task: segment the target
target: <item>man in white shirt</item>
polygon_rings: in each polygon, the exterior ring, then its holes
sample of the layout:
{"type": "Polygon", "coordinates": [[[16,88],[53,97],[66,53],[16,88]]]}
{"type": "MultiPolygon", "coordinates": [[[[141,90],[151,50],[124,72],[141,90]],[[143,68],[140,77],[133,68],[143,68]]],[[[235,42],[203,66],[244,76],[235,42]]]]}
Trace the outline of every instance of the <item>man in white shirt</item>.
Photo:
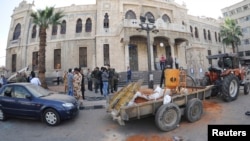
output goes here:
{"type": "Polygon", "coordinates": [[[32,79],[31,77],[30,83],[40,86],[41,84],[40,80],[38,79],[40,78],[35,77],[35,73],[34,72],[32,73],[31,71],[31,73],[32,79]]]}

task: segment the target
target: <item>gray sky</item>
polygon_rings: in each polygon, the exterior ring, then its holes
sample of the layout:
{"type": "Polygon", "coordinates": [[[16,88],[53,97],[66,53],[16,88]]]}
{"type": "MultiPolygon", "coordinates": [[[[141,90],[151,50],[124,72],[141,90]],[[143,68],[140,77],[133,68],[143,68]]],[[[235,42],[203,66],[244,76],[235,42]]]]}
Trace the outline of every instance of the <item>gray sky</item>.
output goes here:
{"type": "MultiPolygon", "coordinates": [[[[174,0],[178,3],[181,4],[185,1],[188,10],[188,14],[196,16],[202,16],[211,17],[217,19],[218,17],[222,17],[221,9],[239,2],[243,0],[174,0]]],[[[0,9],[0,17],[1,21],[0,32],[0,66],[5,66],[5,60],[7,40],[11,17],[13,11],[15,7],[17,7],[22,0],[0,0],[0,4],[2,5],[0,9]]],[[[97,0],[34,0],[35,2],[35,8],[38,9],[42,9],[46,7],[44,6],[56,6],[54,7],[68,6],[72,4],[80,5],[85,4],[95,4],[97,0]]],[[[26,0],[27,2],[32,3],[33,0],[26,0]]]]}

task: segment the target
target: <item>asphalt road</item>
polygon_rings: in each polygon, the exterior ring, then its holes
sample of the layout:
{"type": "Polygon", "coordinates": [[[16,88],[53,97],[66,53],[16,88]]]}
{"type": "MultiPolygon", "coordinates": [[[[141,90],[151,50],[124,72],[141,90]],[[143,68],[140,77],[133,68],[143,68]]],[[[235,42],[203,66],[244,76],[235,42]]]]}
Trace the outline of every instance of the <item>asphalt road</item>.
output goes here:
{"type": "Polygon", "coordinates": [[[207,126],[210,124],[216,124],[225,125],[229,124],[242,125],[250,125],[250,116],[246,116],[245,112],[250,109],[250,95],[245,95],[241,92],[237,100],[229,103],[222,101],[221,99],[215,98],[203,101],[204,105],[204,113],[199,121],[192,123],[187,122],[183,117],[181,121],[179,127],[172,131],[168,132],[162,132],[155,126],[154,117],[150,117],[137,120],[128,121],[125,126],[121,126],[108,115],[105,109],[99,109],[81,110],[76,118],[69,121],[62,122],[59,126],[53,127],[47,126],[46,124],[39,121],[11,118],[4,122],[0,122],[0,141],[141,141],[145,140],[150,141],[166,141],[174,136],[179,136],[189,141],[207,141],[207,126]]]}

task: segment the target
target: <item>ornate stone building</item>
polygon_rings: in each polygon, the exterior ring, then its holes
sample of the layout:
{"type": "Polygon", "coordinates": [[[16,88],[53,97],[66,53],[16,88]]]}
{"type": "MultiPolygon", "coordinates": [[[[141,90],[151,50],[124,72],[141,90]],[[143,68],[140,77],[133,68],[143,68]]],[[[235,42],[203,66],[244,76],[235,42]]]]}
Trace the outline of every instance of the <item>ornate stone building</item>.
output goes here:
{"type": "MultiPolygon", "coordinates": [[[[211,18],[201,17],[195,17],[187,14],[188,9],[184,5],[180,5],[171,0],[97,0],[95,5],[72,5],[65,7],[60,7],[55,9],[64,11],[65,16],[62,19],[62,25],[50,27],[47,31],[46,64],[46,73],[47,77],[51,77],[56,69],[63,71],[75,67],[89,68],[100,67],[106,64],[110,64],[118,72],[126,71],[127,66],[130,66],[133,71],[148,71],[148,65],[147,38],[147,32],[143,30],[139,33],[140,15],[155,20],[156,32],[149,32],[150,46],[150,53],[152,70],[159,70],[159,59],[161,55],[167,56],[171,53],[173,58],[178,57],[181,66],[187,69],[193,76],[198,77],[203,73],[202,70],[207,69],[209,62],[205,57],[210,54],[216,54],[223,51],[219,30],[220,21],[211,18]]],[[[39,29],[32,22],[30,14],[34,10],[34,5],[23,1],[14,10],[11,21],[6,52],[6,67],[14,72],[26,66],[30,66],[31,69],[37,71],[38,64],[39,36],[39,29]]]]}

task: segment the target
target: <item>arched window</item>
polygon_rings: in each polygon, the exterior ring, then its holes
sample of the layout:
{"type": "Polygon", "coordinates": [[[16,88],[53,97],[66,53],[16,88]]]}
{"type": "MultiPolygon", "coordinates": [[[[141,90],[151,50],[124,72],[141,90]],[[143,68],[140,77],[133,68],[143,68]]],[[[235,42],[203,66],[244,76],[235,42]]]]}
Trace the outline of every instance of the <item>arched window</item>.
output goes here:
{"type": "Polygon", "coordinates": [[[77,20],[76,29],[76,33],[81,33],[82,31],[82,20],[80,19],[77,20]]]}
{"type": "Polygon", "coordinates": [[[198,28],[196,26],[195,29],[195,38],[199,38],[198,28]]]}
{"type": "Polygon", "coordinates": [[[36,34],[37,30],[36,29],[36,25],[34,25],[32,29],[32,39],[35,38],[36,38],[36,34]]]}
{"type": "Polygon", "coordinates": [[[67,21],[63,20],[61,25],[61,29],[60,33],[63,34],[67,33],[66,32],[66,22],[67,21]]]}
{"type": "Polygon", "coordinates": [[[151,12],[147,12],[145,15],[145,16],[148,20],[150,23],[154,23],[155,19],[152,13],[151,12]]]}
{"type": "Polygon", "coordinates": [[[217,43],[217,32],[215,32],[215,40],[217,43]]]}
{"type": "Polygon", "coordinates": [[[190,27],[190,31],[192,38],[193,36],[193,29],[191,25],[190,27]]]}
{"type": "Polygon", "coordinates": [[[162,17],[163,21],[166,23],[171,23],[171,21],[168,15],[166,14],[165,13],[162,17]]]}
{"type": "Polygon", "coordinates": [[[21,25],[22,24],[18,23],[15,28],[13,36],[13,40],[17,40],[19,37],[21,33],[21,25]]]}
{"type": "Polygon", "coordinates": [[[220,43],[221,41],[220,32],[219,34],[218,32],[218,39],[220,43]]]}
{"type": "Polygon", "coordinates": [[[211,40],[211,37],[210,30],[208,30],[208,40],[211,40]]]}
{"type": "Polygon", "coordinates": [[[92,30],[92,22],[90,18],[89,17],[86,21],[85,28],[85,32],[91,32],[92,30]]]}
{"type": "Polygon", "coordinates": [[[204,28],[203,31],[205,41],[207,38],[206,34],[206,30],[204,28]]]}
{"type": "Polygon", "coordinates": [[[107,13],[105,13],[104,18],[104,28],[109,28],[109,17],[107,13]]]}
{"type": "Polygon", "coordinates": [[[132,10],[128,10],[130,11],[127,11],[125,15],[125,19],[136,19],[136,15],[132,10]]]}
{"type": "Polygon", "coordinates": [[[57,25],[53,25],[52,28],[52,35],[57,35],[57,27],[58,29],[57,25]]]}

